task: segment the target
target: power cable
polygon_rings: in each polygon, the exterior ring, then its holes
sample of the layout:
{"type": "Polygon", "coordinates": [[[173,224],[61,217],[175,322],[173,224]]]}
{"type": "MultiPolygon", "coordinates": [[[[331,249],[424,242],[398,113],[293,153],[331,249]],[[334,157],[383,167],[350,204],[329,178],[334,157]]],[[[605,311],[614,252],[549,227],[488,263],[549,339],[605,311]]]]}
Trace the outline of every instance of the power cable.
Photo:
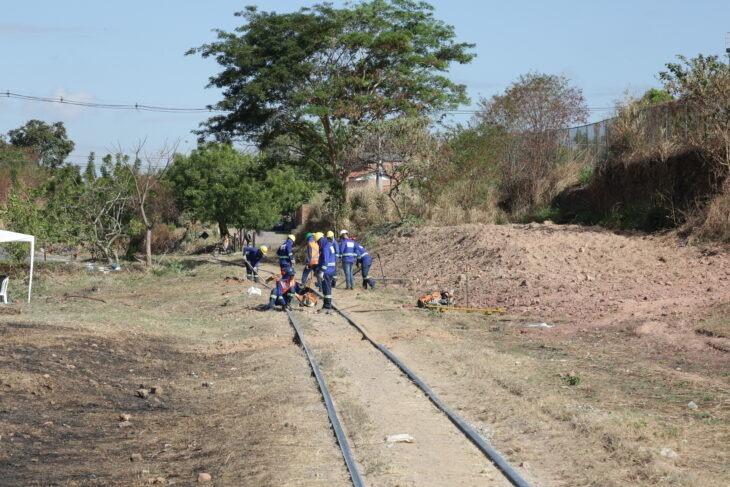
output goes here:
{"type": "MultiPolygon", "coordinates": [[[[87,108],[134,111],[141,111],[161,113],[204,113],[223,112],[225,111],[209,105],[205,107],[176,107],[157,105],[152,105],[136,103],[132,104],[112,103],[100,103],[69,99],[62,96],[57,98],[46,97],[16,93],[7,90],[1,94],[6,98],[46,103],[62,104],[87,108]]],[[[454,109],[452,110],[439,110],[438,113],[445,113],[459,115],[471,115],[479,113],[479,110],[469,109],[454,109]]],[[[588,111],[609,111],[615,109],[615,107],[589,107],[588,111]]]]}

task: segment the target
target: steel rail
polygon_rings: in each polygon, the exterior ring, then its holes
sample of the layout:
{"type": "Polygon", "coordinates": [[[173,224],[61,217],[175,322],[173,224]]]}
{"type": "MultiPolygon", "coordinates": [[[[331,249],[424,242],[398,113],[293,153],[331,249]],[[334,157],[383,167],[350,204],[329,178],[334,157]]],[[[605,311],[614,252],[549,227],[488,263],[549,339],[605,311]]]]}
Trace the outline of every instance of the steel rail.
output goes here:
{"type": "Polygon", "coordinates": [[[391,351],[371,338],[364,329],[342,310],[333,304],[334,309],[352,326],[361,333],[362,337],[387,357],[393,363],[414,383],[418,386],[438,409],[443,412],[456,427],[493,463],[515,487],[532,487],[529,483],[516,471],[506,459],[479,434],[475,429],[443,402],[429,386],[409,368],[391,351]]]}
{"type": "Polygon", "coordinates": [[[328,416],[340,448],[352,482],[355,487],[365,487],[365,484],[355,462],[346,436],[343,430],[324,378],[317,364],[314,356],[306,344],[298,322],[293,315],[291,311],[287,309],[286,311],[290,322],[294,330],[296,340],[300,344],[306,355],[317,382],[324,401],[328,416]]]}

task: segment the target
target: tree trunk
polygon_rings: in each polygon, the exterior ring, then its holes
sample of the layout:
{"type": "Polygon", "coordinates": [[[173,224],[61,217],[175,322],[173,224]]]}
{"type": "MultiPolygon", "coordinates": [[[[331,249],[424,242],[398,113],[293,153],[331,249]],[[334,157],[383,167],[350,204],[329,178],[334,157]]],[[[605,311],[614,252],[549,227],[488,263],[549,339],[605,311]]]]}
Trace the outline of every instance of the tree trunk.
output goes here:
{"type": "Polygon", "coordinates": [[[152,227],[147,225],[146,230],[145,242],[146,262],[146,266],[151,268],[152,264],[152,252],[151,248],[152,234],[152,227]]]}
{"type": "Polygon", "coordinates": [[[226,234],[227,236],[228,232],[227,222],[223,221],[218,221],[218,223],[220,234],[221,240],[226,234]]]}

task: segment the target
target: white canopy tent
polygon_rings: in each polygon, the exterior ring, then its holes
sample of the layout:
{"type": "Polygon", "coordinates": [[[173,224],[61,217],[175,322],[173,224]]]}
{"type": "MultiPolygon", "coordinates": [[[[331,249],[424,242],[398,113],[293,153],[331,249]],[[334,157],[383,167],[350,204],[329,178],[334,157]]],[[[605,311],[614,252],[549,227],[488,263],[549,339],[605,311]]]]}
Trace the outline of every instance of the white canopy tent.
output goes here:
{"type": "Polygon", "coordinates": [[[35,237],[31,235],[23,234],[4,230],[0,230],[0,243],[15,242],[30,242],[30,271],[28,289],[28,303],[30,301],[32,286],[35,250],[34,247],[35,241],[35,237]]]}

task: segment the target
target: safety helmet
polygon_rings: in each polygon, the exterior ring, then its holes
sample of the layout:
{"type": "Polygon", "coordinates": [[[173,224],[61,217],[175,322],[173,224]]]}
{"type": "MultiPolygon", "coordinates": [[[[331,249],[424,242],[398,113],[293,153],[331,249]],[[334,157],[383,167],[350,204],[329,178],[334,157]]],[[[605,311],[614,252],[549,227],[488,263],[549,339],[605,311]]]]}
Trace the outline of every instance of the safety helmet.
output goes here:
{"type": "Polygon", "coordinates": [[[347,235],[348,233],[348,231],[344,229],[340,231],[340,236],[347,235]]]}
{"type": "Polygon", "coordinates": [[[308,240],[311,236],[313,239],[314,235],[314,234],[310,232],[307,232],[305,235],[305,239],[307,239],[308,240]]]}
{"type": "Polygon", "coordinates": [[[320,232],[315,232],[314,235],[315,240],[318,241],[324,236],[324,233],[320,232]]]}
{"type": "Polygon", "coordinates": [[[334,232],[330,230],[331,231],[327,231],[326,236],[329,238],[334,238],[335,236],[334,232]]]}
{"type": "Polygon", "coordinates": [[[264,255],[268,253],[268,247],[264,245],[261,245],[260,248],[261,251],[264,255]]]}
{"type": "Polygon", "coordinates": [[[291,234],[289,234],[287,238],[293,242],[295,242],[295,235],[291,234]]]}

